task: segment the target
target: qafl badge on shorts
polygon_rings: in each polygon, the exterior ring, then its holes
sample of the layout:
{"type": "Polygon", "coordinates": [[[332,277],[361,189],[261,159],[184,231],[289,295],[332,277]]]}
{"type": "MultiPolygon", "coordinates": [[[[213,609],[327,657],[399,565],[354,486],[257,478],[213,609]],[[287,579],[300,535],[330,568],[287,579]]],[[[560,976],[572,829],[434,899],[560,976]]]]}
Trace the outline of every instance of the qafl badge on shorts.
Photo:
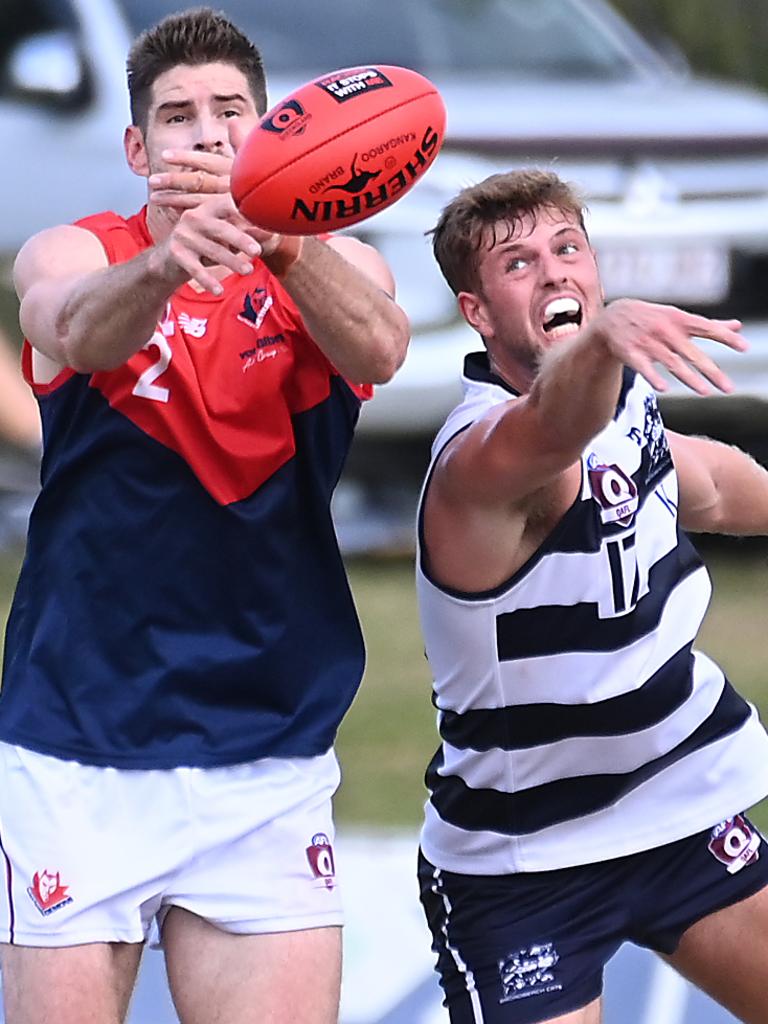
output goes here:
{"type": "Polygon", "coordinates": [[[306,848],[306,855],[313,875],[326,889],[333,889],[335,885],[335,867],[333,851],[329,838],[325,833],[317,833],[312,838],[311,845],[306,848]]]}
{"type": "Polygon", "coordinates": [[[742,815],[736,815],[721,822],[712,829],[708,848],[715,858],[725,865],[728,874],[734,874],[749,864],[758,860],[761,836],[742,815]]]}

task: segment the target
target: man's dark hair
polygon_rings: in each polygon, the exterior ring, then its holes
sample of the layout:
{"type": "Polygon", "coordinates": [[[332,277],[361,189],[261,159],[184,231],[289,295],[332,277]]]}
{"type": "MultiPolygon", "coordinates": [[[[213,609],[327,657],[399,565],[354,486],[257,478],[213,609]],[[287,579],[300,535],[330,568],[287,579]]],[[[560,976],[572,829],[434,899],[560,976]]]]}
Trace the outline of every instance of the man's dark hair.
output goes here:
{"type": "Polygon", "coordinates": [[[436,226],[432,231],[434,255],[446,280],[454,293],[479,290],[479,255],[482,250],[514,236],[520,230],[524,217],[545,209],[573,216],[584,232],[584,200],[574,187],[563,181],[553,172],[533,169],[505,172],[492,175],[481,182],[463,189],[444,209],[436,226]]]}
{"type": "Polygon", "coordinates": [[[266,109],[266,84],[261,55],[253,43],[222,13],[206,7],[198,7],[168,15],[156,25],[143,32],[133,43],[127,61],[127,71],[132,121],[146,133],[152,86],[158,77],[170,69],[180,65],[197,65],[216,62],[228,63],[238,68],[246,78],[258,113],[263,114],[266,109]]]}

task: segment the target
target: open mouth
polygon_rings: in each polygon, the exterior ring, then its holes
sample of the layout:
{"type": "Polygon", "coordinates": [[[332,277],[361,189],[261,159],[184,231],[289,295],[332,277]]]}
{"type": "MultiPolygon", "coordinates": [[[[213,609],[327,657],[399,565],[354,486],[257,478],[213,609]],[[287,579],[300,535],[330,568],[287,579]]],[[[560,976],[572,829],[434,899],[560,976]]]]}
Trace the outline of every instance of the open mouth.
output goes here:
{"type": "Polygon", "coordinates": [[[583,317],[581,304],[575,298],[569,297],[560,297],[553,300],[544,308],[543,329],[550,337],[557,338],[577,333],[581,326],[583,317]]]}

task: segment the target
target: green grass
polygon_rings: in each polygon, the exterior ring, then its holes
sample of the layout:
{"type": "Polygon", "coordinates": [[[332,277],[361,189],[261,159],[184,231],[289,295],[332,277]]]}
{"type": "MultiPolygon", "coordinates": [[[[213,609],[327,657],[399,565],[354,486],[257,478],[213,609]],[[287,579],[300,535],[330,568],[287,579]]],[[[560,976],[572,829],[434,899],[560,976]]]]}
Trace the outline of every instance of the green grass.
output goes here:
{"type": "MultiPolygon", "coordinates": [[[[336,802],[337,820],[346,826],[417,829],[425,797],[423,771],[436,746],[435,715],[430,698],[430,676],[420,640],[411,562],[407,559],[385,560],[351,560],[348,567],[366,638],[369,659],[362,688],[340,730],[338,746],[344,777],[336,802]]],[[[763,543],[708,544],[704,552],[714,579],[715,595],[698,644],[723,666],[737,689],[763,709],[764,720],[768,721],[768,680],[766,651],[768,595],[768,547],[763,543]]],[[[21,554],[15,552],[0,559],[0,616],[4,621],[21,554]]],[[[755,821],[768,831],[768,800],[754,811],[755,821]]]]}
{"type": "Polygon", "coordinates": [[[424,768],[437,746],[434,709],[431,700],[431,677],[420,638],[412,566],[408,559],[388,561],[364,560],[352,562],[348,568],[365,635],[367,648],[367,666],[361,689],[339,732],[338,749],[344,777],[335,804],[339,822],[417,827],[426,794],[423,784],[424,768]]]}

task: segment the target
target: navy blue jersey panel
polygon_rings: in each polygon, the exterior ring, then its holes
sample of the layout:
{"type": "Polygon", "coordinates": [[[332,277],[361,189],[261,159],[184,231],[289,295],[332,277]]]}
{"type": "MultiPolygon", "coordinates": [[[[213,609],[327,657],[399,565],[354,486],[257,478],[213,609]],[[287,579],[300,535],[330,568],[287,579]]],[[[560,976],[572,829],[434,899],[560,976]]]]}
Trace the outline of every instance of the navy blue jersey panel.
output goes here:
{"type": "Polygon", "coordinates": [[[362,639],[328,510],[329,497],[341,471],[360,404],[345,383],[335,378],[328,400],[293,419],[297,453],[252,495],[228,506],[216,503],[183,459],[113,410],[85,378],[75,376],[41,402],[49,441],[43,466],[44,488],[31,516],[28,549],[8,626],[0,720],[0,739],[85,762],[137,768],[235,763],[266,756],[317,754],[327,749],[362,677],[364,658],[362,639]],[[67,421],[83,418],[91,425],[88,436],[68,437],[67,421]]]}

